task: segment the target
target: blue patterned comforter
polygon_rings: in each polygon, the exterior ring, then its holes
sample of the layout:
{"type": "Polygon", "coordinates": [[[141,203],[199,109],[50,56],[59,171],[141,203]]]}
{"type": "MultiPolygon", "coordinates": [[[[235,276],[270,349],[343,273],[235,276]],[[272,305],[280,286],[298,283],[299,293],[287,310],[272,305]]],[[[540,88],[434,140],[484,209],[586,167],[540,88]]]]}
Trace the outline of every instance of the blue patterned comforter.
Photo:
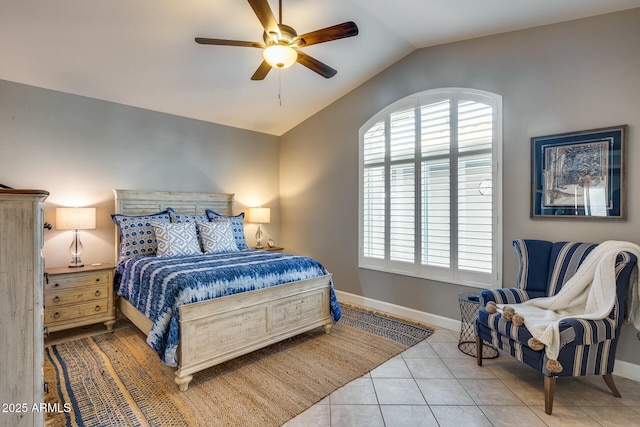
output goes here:
{"type": "MultiPolygon", "coordinates": [[[[251,250],[243,250],[236,252],[192,256],[170,257],[158,257],[142,256],[129,259],[117,264],[115,291],[127,300],[154,323],[146,341],[159,355],[163,363],[170,366],[177,366],[176,353],[179,342],[179,306],[186,304],[315,277],[328,274],[327,270],[318,262],[310,258],[272,252],[251,250]]],[[[330,295],[330,310],[334,323],[341,317],[340,307],[331,284],[330,295]]]]}

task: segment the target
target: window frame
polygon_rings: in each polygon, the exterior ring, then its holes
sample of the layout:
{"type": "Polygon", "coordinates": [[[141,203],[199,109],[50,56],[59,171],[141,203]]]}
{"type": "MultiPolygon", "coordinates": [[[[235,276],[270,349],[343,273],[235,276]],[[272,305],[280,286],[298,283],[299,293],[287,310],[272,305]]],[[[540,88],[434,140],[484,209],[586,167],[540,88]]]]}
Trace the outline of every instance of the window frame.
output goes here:
{"type": "MultiPolygon", "coordinates": [[[[502,264],[502,131],[502,97],[498,94],[476,89],[452,87],[428,90],[411,95],[394,102],[378,112],[359,128],[359,199],[358,222],[358,250],[359,268],[382,271],[390,273],[435,280],[442,282],[481,288],[501,288],[502,264]],[[421,141],[414,141],[415,155],[411,160],[391,160],[390,148],[389,125],[392,114],[411,108],[416,112],[416,119],[422,106],[449,99],[449,127],[451,131],[451,139],[457,141],[458,102],[462,100],[470,100],[488,105],[492,108],[493,120],[491,153],[492,195],[492,272],[487,274],[458,269],[454,260],[458,244],[457,184],[459,152],[450,148],[448,154],[440,157],[449,161],[450,231],[450,242],[449,267],[430,266],[422,264],[421,200],[422,182],[418,183],[422,178],[421,164],[425,160],[420,151],[421,141]],[[394,261],[390,259],[390,212],[385,211],[384,217],[385,240],[384,259],[364,257],[364,174],[365,170],[364,145],[365,134],[375,125],[384,122],[385,153],[383,161],[375,163],[378,167],[383,166],[385,186],[384,197],[388,199],[391,177],[385,177],[391,170],[392,165],[413,163],[417,169],[414,178],[415,212],[414,218],[415,240],[414,262],[394,261]]],[[[414,125],[416,129],[414,135],[419,135],[420,120],[416,120],[414,125]]],[[[387,200],[385,207],[392,206],[387,200]]]]}

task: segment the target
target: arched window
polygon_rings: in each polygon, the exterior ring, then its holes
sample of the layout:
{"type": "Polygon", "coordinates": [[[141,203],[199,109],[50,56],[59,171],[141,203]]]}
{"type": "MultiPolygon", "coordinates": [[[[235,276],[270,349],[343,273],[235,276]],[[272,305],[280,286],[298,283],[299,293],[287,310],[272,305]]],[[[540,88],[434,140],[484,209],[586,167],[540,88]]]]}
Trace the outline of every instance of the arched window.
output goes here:
{"type": "Polygon", "coordinates": [[[479,287],[500,287],[502,221],[498,218],[501,211],[501,96],[491,93],[472,89],[448,88],[422,92],[396,102],[378,113],[360,128],[359,261],[360,267],[479,287]]]}

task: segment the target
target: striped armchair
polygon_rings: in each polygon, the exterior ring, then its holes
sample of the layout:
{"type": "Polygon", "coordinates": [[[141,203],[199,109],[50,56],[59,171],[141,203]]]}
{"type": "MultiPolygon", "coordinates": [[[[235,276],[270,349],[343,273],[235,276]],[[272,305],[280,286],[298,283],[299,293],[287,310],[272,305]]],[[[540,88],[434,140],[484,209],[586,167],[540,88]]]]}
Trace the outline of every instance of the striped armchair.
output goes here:
{"type": "Polygon", "coordinates": [[[561,372],[549,371],[544,348],[534,349],[530,344],[531,334],[524,325],[516,326],[507,315],[499,312],[490,313],[485,306],[492,301],[498,304],[516,304],[534,298],[556,295],[568,279],[572,277],[586,257],[597,245],[588,243],[570,242],[552,242],[537,240],[514,240],[513,245],[519,257],[519,268],[516,287],[482,291],[480,298],[483,308],[479,312],[476,323],[478,365],[482,366],[482,341],[486,341],[540,372],[544,375],[545,399],[545,412],[550,415],[552,411],[556,377],[571,376],[602,375],[607,385],[616,397],[621,397],[612,378],[618,336],[624,319],[624,306],[628,288],[637,259],[634,255],[627,252],[619,253],[616,260],[616,301],[613,309],[607,318],[600,320],[572,319],[563,320],[560,324],[561,349],[557,360],[560,364],[561,372]]]}

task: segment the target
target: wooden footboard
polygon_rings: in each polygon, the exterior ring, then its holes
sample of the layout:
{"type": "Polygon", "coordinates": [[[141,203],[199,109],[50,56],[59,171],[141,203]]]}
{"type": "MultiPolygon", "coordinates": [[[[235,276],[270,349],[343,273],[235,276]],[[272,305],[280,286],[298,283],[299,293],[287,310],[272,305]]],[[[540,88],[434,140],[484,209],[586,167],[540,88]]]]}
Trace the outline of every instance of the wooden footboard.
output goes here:
{"type": "MultiPolygon", "coordinates": [[[[177,356],[179,365],[175,380],[181,390],[185,391],[196,372],[323,325],[327,334],[333,324],[330,313],[330,275],[315,278],[186,305],[180,307],[180,343],[177,356]]],[[[120,298],[121,311],[147,335],[150,328],[150,321],[134,308],[125,299],[120,298]]]]}

